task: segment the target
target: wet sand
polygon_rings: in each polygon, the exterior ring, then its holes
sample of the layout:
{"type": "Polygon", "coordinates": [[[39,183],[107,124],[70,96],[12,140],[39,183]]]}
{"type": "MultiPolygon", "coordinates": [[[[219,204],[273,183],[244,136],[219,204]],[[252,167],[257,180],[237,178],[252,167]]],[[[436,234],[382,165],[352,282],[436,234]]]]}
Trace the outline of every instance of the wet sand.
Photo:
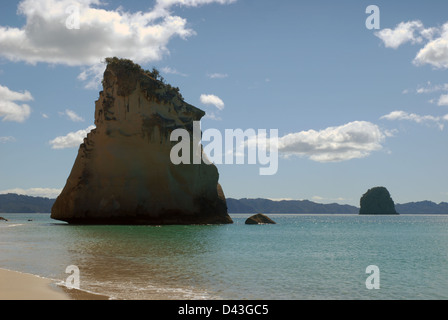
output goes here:
{"type": "Polygon", "coordinates": [[[57,285],[53,280],[31,275],[3,269],[0,269],[0,300],[109,300],[109,298],[105,296],[93,294],[79,290],[69,289],[57,285]]]}

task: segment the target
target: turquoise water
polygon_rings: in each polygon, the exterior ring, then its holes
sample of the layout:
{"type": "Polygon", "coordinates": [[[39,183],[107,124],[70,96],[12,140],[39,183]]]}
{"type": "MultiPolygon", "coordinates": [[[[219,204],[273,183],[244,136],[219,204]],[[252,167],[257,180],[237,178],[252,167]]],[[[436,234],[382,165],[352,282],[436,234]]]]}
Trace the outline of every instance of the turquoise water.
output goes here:
{"type": "Polygon", "coordinates": [[[70,226],[50,219],[48,215],[3,214],[10,222],[0,222],[0,268],[20,271],[63,281],[70,275],[65,273],[66,266],[75,265],[80,269],[80,289],[109,295],[116,299],[275,299],[448,299],[448,216],[376,216],[338,215],[269,215],[279,224],[275,225],[247,226],[243,223],[249,215],[231,215],[236,224],[219,226],[170,226],[156,227],[134,226],[70,226]],[[366,267],[375,264],[380,270],[380,290],[366,289],[366,267]]]}

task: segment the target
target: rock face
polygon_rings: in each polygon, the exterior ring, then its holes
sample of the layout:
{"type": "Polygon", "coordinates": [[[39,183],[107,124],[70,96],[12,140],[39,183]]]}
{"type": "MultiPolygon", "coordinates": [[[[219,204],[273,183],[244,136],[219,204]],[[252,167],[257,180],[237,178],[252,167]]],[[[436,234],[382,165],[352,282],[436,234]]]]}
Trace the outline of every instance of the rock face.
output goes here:
{"type": "Polygon", "coordinates": [[[174,165],[170,158],[171,149],[177,142],[170,142],[171,132],[176,129],[185,129],[192,134],[194,121],[198,121],[205,115],[203,111],[184,102],[178,88],[174,88],[160,80],[157,70],[145,71],[131,61],[108,57],[103,83],[103,89],[96,104],[95,115],[96,128],[89,133],[80,148],[72,170],[65,187],[52,208],[51,218],[74,224],[138,224],[151,225],[174,224],[225,224],[233,222],[227,212],[226,200],[222,189],[218,182],[219,174],[216,166],[203,163],[174,165]]]}
{"type": "Polygon", "coordinates": [[[252,225],[257,224],[277,224],[274,221],[265,215],[261,214],[257,214],[248,218],[245,223],[246,224],[252,225]]]}
{"type": "Polygon", "coordinates": [[[391,197],[389,192],[386,188],[382,187],[377,187],[369,190],[363,195],[360,201],[361,208],[359,214],[362,215],[376,215],[374,214],[383,215],[399,215],[396,211],[394,202],[391,197]]]}

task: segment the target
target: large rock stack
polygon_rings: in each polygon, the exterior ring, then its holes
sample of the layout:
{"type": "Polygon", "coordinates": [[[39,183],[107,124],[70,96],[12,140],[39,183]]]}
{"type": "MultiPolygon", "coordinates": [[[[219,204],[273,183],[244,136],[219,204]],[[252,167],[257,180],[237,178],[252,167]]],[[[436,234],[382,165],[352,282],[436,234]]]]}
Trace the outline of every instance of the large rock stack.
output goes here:
{"type": "Polygon", "coordinates": [[[160,79],[157,70],[146,71],[131,61],[108,57],[103,83],[103,89],[96,104],[95,117],[96,128],[89,133],[81,146],[76,160],[65,187],[52,208],[52,218],[75,224],[146,224],[150,225],[173,224],[220,224],[233,223],[227,212],[226,198],[218,182],[219,176],[217,168],[213,165],[202,164],[186,164],[174,165],[170,158],[171,148],[177,143],[169,141],[172,131],[176,129],[185,129],[192,134],[194,121],[199,121],[206,114],[201,110],[184,102],[178,88],[174,88],[160,79]]]}

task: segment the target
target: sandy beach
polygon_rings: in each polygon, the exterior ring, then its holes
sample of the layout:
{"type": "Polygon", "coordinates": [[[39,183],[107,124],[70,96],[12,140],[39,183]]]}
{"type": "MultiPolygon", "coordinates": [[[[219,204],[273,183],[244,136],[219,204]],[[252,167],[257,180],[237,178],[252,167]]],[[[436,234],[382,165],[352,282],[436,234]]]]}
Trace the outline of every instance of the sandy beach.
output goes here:
{"type": "Polygon", "coordinates": [[[108,300],[108,297],[89,293],[78,290],[70,290],[61,286],[58,286],[53,280],[47,279],[32,275],[3,269],[0,269],[0,300],[108,300]]]}

